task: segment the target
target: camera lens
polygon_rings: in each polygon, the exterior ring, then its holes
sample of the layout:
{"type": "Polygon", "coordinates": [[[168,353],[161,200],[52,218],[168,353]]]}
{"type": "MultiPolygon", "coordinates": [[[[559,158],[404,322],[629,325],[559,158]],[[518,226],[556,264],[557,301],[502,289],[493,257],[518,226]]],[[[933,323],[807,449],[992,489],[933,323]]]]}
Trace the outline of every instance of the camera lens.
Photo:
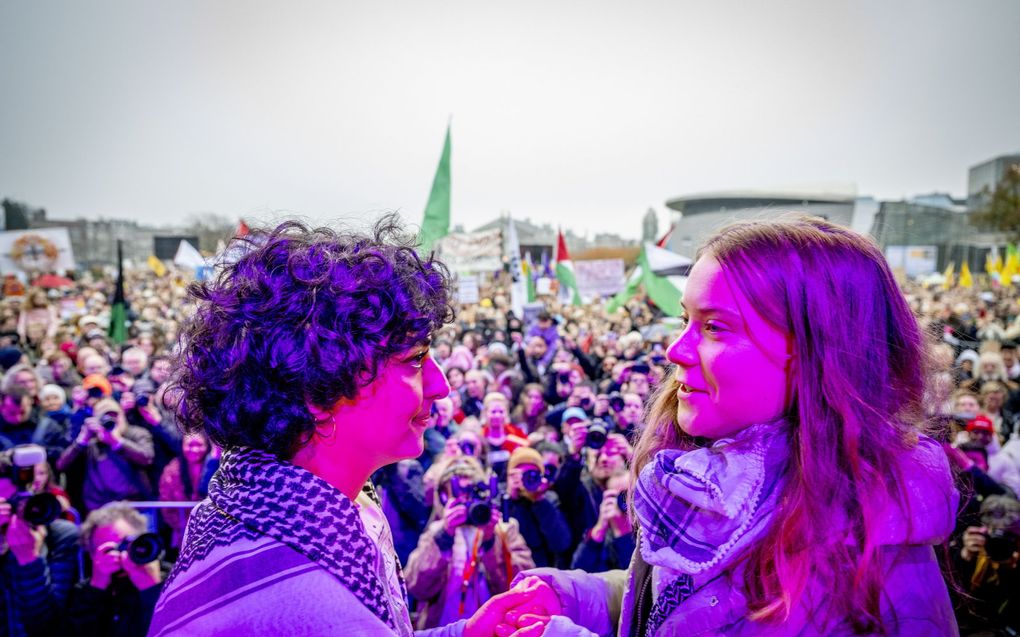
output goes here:
{"type": "Polygon", "coordinates": [[[469,525],[476,526],[484,526],[491,520],[492,510],[491,504],[487,501],[475,501],[470,504],[468,508],[467,519],[469,525]]]}
{"type": "Polygon", "coordinates": [[[543,474],[537,469],[528,469],[522,473],[522,484],[525,489],[532,492],[537,491],[542,485],[543,474]]]}
{"type": "Polygon", "coordinates": [[[570,380],[570,376],[569,372],[558,372],[558,379],[560,383],[568,383],[570,380]]]}
{"type": "Polygon", "coordinates": [[[580,407],[586,411],[590,411],[593,405],[591,398],[586,396],[580,400],[580,407]]]}
{"type": "Polygon", "coordinates": [[[987,532],[986,537],[986,544],[985,549],[989,559],[995,562],[1005,562],[1011,559],[1013,555],[1018,549],[1018,537],[1012,533],[999,529],[987,532]]]}
{"type": "Polygon", "coordinates": [[[108,431],[115,429],[118,423],[118,418],[116,414],[111,412],[102,415],[99,420],[102,427],[108,431]]]}
{"type": "Polygon", "coordinates": [[[30,524],[40,526],[50,524],[58,518],[62,510],[59,501],[52,493],[42,493],[33,495],[23,492],[14,496],[10,501],[12,508],[16,511],[18,516],[30,524]]]}
{"type": "Polygon", "coordinates": [[[606,444],[608,431],[603,420],[595,420],[588,428],[585,440],[585,445],[589,448],[597,450],[602,448],[606,444]]]}
{"type": "Polygon", "coordinates": [[[461,450],[465,455],[474,456],[476,452],[476,448],[474,444],[470,442],[465,441],[458,444],[461,450]]]}
{"type": "Polygon", "coordinates": [[[117,550],[126,552],[133,563],[141,565],[149,563],[160,558],[163,552],[163,545],[162,541],[158,535],[153,533],[144,533],[134,538],[128,538],[122,541],[117,550]]]}
{"type": "Polygon", "coordinates": [[[624,407],[624,401],[622,397],[618,392],[615,392],[609,396],[609,403],[614,412],[618,412],[622,411],[624,407]]]}
{"type": "Polygon", "coordinates": [[[137,397],[135,401],[136,406],[140,408],[148,405],[150,401],[149,395],[143,394],[137,397]]]}

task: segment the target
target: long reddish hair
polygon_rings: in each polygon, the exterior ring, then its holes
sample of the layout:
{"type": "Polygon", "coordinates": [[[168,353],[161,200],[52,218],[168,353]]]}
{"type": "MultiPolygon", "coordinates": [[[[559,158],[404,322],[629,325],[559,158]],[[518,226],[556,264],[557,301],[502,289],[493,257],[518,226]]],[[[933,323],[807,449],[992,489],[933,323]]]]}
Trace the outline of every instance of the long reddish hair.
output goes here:
{"type": "MultiPolygon", "coordinates": [[[[925,339],[877,245],[851,230],[814,217],[790,216],[776,220],[741,222],[726,227],[707,241],[696,256],[712,255],[730,280],[768,322],[792,337],[794,354],[786,419],[791,428],[792,453],[784,492],[769,531],[745,556],[745,586],[753,621],[785,621],[813,576],[830,585],[831,611],[863,631],[882,631],[879,604],[883,576],[870,504],[881,493],[903,502],[905,493],[889,493],[889,485],[900,485],[897,457],[909,451],[923,422],[922,402],[926,366],[925,339]]],[[[633,469],[636,476],[661,448],[692,448],[696,442],[677,426],[678,382],[663,382],[649,409],[646,428],[636,446],[633,469]]]]}

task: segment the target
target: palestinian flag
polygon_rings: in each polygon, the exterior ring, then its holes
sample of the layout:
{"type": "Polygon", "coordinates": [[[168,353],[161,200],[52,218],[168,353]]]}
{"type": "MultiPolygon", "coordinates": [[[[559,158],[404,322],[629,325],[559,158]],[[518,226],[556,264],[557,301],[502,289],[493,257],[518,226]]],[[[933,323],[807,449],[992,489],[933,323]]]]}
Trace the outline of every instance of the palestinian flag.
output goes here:
{"type": "Polygon", "coordinates": [[[560,292],[561,298],[568,300],[572,305],[579,306],[583,304],[578,289],[574,272],[574,268],[567,249],[564,236],[561,230],[558,233],[558,239],[555,271],[560,287],[560,292]]]}

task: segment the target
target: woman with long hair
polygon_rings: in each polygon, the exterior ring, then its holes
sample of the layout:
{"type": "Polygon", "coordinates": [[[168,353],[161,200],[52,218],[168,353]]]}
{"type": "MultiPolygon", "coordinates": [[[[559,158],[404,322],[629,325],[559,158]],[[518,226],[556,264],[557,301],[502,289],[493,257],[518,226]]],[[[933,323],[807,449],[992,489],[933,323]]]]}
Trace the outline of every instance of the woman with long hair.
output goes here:
{"type": "Polygon", "coordinates": [[[924,433],[925,340],[880,250],[873,242],[845,228],[811,217],[732,224],[709,239],[698,253],[684,291],[682,331],[666,352],[674,370],[655,396],[632,462],[634,478],[629,504],[641,534],[630,568],[600,577],[539,571],[546,583],[536,601],[550,614],[565,613],[577,626],[559,634],[553,629],[567,619],[554,617],[544,635],[616,634],[629,636],[704,635],[956,635],[956,626],[946,587],[932,549],[953,531],[958,499],[943,448],[924,433]]]}

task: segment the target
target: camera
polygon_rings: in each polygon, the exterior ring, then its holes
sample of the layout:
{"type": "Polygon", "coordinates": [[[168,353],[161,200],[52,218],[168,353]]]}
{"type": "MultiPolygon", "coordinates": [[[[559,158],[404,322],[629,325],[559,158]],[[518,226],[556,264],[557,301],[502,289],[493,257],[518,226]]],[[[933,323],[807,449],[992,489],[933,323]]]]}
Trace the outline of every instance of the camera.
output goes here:
{"type": "Polygon", "coordinates": [[[541,488],[544,476],[543,472],[536,468],[537,469],[529,469],[522,472],[522,485],[524,489],[530,492],[536,492],[541,488]]]}
{"type": "Polygon", "coordinates": [[[606,444],[609,429],[605,421],[596,417],[588,427],[585,442],[586,447],[596,450],[600,449],[606,444]]]}
{"type": "Polygon", "coordinates": [[[615,412],[620,412],[623,410],[625,403],[623,398],[620,392],[612,392],[609,396],[608,400],[611,408],[615,412]]]}
{"type": "Polygon", "coordinates": [[[584,396],[584,397],[580,399],[579,404],[580,407],[587,412],[591,411],[594,405],[592,398],[588,396],[584,396]]]}
{"type": "Polygon", "coordinates": [[[566,384],[570,382],[570,373],[567,371],[561,371],[557,373],[558,383],[566,384]]]}
{"type": "Polygon", "coordinates": [[[118,423],[118,415],[114,412],[108,412],[103,414],[99,418],[99,422],[106,431],[113,431],[116,427],[118,423]]]}
{"type": "Polygon", "coordinates": [[[149,404],[150,400],[150,396],[147,394],[142,394],[137,396],[135,400],[135,404],[137,408],[141,408],[145,407],[149,404]]]}
{"type": "Polygon", "coordinates": [[[11,455],[11,466],[5,476],[14,484],[17,491],[7,500],[16,515],[32,525],[41,526],[50,524],[59,517],[62,509],[58,499],[51,493],[32,494],[28,489],[34,478],[34,469],[35,465],[46,461],[45,449],[37,445],[24,445],[13,448],[11,455]]]}
{"type": "Polygon", "coordinates": [[[126,538],[121,542],[117,548],[118,551],[126,552],[130,560],[134,563],[140,565],[146,564],[158,559],[162,556],[164,549],[163,542],[157,534],[153,533],[144,533],[137,536],[126,538]]]}
{"type": "Polygon", "coordinates": [[[458,443],[458,445],[461,451],[464,455],[475,456],[477,451],[476,445],[471,441],[467,440],[463,440],[458,443]]]}
{"type": "Polygon", "coordinates": [[[627,501],[625,492],[622,492],[617,495],[617,506],[621,512],[626,513],[627,511],[627,501]]]}
{"type": "Polygon", "coordinates": [[[1012,531],[1005,529],[991,529],[985,534],[986,538],[985,551],[989,559],[994,562],[1001,563],[1009,561],[1018,549],[1018,541],[1020,538],[1012,531]]]}
{"type": "Polygon", "coordinates": [[[467,524],[474,526],[484,526],[490,522],[495,502],[499,498],[498,479],[494,474],[487,482],[478,482],[462,488],[457,480],[450,481],[451,491],[454,498],[464,497],[467,514],[467,524]]]}

